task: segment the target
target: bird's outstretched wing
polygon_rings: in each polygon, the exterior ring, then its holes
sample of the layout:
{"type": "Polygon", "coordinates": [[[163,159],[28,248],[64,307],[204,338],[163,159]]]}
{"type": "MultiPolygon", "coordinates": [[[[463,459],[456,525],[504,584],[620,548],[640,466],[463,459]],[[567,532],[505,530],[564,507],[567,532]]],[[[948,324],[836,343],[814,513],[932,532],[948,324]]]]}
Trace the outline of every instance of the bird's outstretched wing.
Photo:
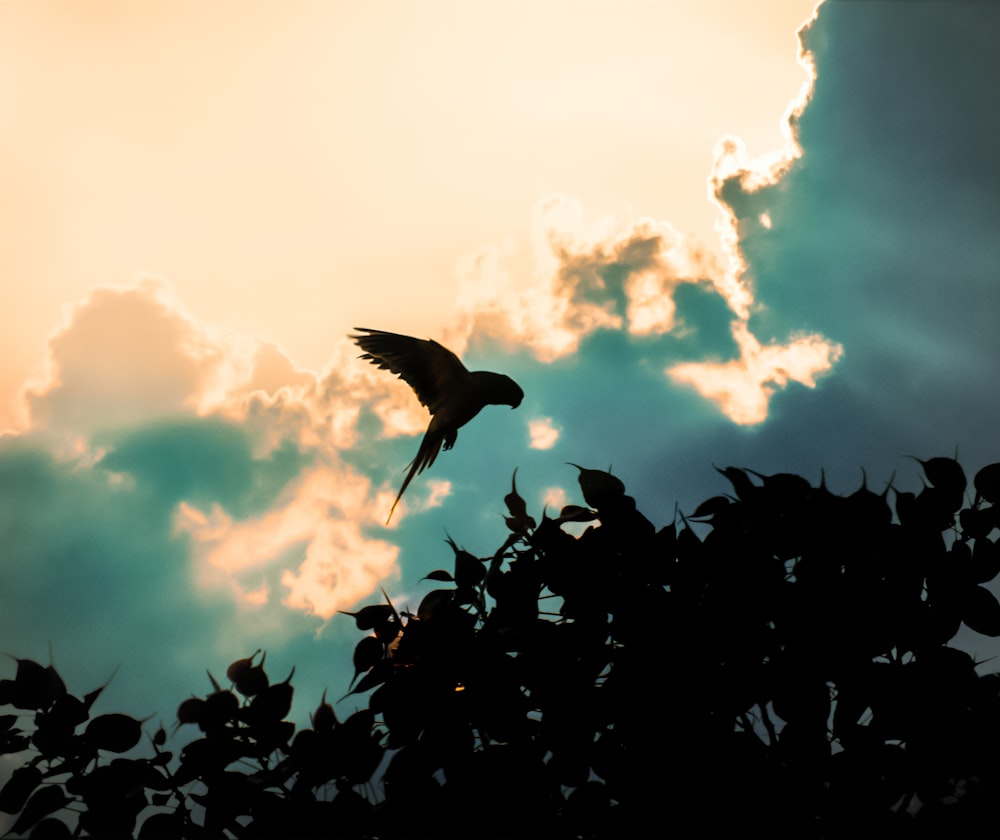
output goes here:
{"type": "Polygon", "coordinates": [[[365,353],[359,358],[368,360],[379,367],[391,371],[411,386],[422,404],[433,414],[454,394],[456,385],[468,376],[468,371],[455,354],[435,341],[420,339],[379,330],[355,327],[356,332],[365,334],[350,336],[365,353]]]}
{"type": "Polygon", "coordinates": [[[507,376],[485,371],[469,372],[455,354],[433,340],[424,340],[379,330],[355,327],[358,334],[349,337],[365,352],[359,357],[395,374],[410,385],[419,399],[430,411],[432,417],[415,458],[408,467],[408,471],[387,519],[388,523],[405,490],[415,476],[433,464],[442,447],[449,449],[454,445],[459,428],[472,419],[487,404],[505,404],[516,408],[524,397],[521,388],[507,376]]]}

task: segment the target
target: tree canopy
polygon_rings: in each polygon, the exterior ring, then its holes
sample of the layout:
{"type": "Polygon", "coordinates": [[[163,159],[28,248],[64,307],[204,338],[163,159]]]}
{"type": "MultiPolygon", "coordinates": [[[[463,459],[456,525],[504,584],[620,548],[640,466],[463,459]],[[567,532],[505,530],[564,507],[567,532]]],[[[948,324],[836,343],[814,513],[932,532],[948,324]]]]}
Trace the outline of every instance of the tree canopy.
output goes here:
{"type": "Polygon", "coordinates": [[[918,493],[861,488],[843,496],[794,474],[763,475],[733,466],[720,470],[730,488],[659,530],[640,512],[620,479],[608,472],[577,467],[583,504],[533,518],[514,481],[504,500],[508,537],[493,554],[479,557],[454,543],[415,613],[399,609],[387,597],[349,613],[360,633],[349,692],[369,705],[341,721],[324,694],[305,729],[287,720],[293,696],[292,677],[273,682],[261,650],[231,664],[209,693],[180,702],[175,728],[193,726],[199,735],[174,754],[165,728],[127,715],[89,712],[103,688],[72,695],[54,667],[18,658],[14,677],[0,682],[0,753],[22,761],[0,792],[0,811],[14,816],[13,837],[186,838],[618,838],[656,826],[667,837],[929,836],[973,830],[1000,792],[1000,674],[980,674],[972,656],[954,644],[961,625],[986,636],[1000,636],[1000,604],[986,585],[1000,572],[1000,463],[978,470],[970,487],[956,459],[920,460],[926,486],[918,493]]]}

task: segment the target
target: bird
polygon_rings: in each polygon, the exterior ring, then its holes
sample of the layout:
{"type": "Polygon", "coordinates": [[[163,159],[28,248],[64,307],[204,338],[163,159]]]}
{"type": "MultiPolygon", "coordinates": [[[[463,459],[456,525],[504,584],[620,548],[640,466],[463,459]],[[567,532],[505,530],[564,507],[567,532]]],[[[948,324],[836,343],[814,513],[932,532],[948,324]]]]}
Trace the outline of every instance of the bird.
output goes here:
{"type": "Polygon", "coordinates": [[[431,418],[415,458],[407,467],[408,471],[387,518],[387,526],[399,502],[415,475],[432,466],[441,449],[450,450],[456,442],[459,429],[471,420],[487,405],[508,405],[515,409],[521,404],[524,394],[520,386],[509,376],[488,371],[469,371],[454,353],[434,340],[417,338],[369,328],[354,327],[356,334],[348,336],[365,352],[358,357],[391,372],[411,386],[420,402],[430,411],[431,418]]]}

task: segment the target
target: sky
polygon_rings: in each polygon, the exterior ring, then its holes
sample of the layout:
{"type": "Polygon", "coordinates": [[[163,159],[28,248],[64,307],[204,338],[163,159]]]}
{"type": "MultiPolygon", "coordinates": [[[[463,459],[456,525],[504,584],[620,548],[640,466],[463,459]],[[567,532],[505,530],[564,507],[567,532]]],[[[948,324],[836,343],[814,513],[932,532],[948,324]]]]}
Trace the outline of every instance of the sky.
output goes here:
{"type": "Polygon", "coordinates": [[[447,536],[476,555],[489,555],[504,541],[503,503],[513,472],[532,513],[582,501],[569,462],[614,471],[657,526],[729,487],[712,465],[797,472],[845,493],[859,486],[919,488],[917,457],[958,454],[968,473],[999,458],[1000,168],[997,159],[1000,6],[977,2],[887,2],[743,0],[612,2],[169,3],[152,1],[0,4],[0,267],[6,303],[0,312],[0,650],[55,664],[79,694],[117,675],[100,701],[110,709],[171,721],[181,699],[210,690],[206,668],[221,676],[229,662],[264,647],[277,679],[296,665],[297,714],[346,689],[357,631],[339,611],[377,600],[383,586],[399,607],[418,605],[430,570],[451,565],[447,536]],[[388,528],[384,522],[428,417],[406,385],[361,360],[346,335],[357,325],[441,340],[473,367],[509,373],[526,392],[520,409],[487,408],[409,489],[388,528]]]}

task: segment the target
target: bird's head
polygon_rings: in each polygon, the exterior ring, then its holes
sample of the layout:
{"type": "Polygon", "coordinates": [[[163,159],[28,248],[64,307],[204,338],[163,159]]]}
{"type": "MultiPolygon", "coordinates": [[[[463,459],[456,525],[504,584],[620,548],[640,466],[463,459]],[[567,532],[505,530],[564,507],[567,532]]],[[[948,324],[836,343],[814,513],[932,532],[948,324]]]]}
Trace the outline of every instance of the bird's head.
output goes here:
{"type": "Polygon", "coordinates": [[[497,381],[498,385],[497,392],[498,399],[496,404],[504,404],[509,405],[513,408],[517,408],[522,402],[524,395],[523,391],[519,385],[512,379],[505,375],[500,375],[497,381]]]}

